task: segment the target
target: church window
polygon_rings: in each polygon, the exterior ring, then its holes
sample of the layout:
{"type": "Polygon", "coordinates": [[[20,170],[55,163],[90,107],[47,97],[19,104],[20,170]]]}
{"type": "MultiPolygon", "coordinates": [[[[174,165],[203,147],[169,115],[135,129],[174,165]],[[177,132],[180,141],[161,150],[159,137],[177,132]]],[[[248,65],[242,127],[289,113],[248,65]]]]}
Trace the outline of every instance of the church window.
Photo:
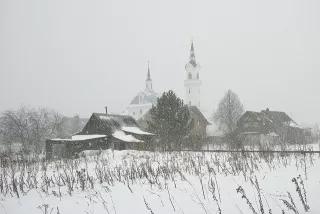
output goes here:
{"type": "Polygon", "coordinates": [[[142,109],[140,109],[140,116],[142,113],[142,109]]]}
{"type": "Polygon", "coordinates": [[[190,88],[188,91],[189,95],[191,92],[190,88]]]}
{"type": "Polygon", "coordinates": [[[199,79],[199,73],[197,73],[197,79],[199,79]]]}
{"type": "Polygon", "coordinates": [[[188,79],[192,79],[192,75],[189,71],[188,75],[188,79]]]}

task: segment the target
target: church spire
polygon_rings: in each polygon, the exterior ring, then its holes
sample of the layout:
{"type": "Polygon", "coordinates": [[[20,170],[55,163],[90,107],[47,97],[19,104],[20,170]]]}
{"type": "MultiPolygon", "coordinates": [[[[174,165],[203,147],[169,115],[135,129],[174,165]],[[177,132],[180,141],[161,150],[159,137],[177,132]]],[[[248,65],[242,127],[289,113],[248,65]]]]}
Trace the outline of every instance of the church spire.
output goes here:
{"type": "Polygon", "coordinates": [[[146,84],[146,88],[147,90],[152,91],[153,90],[152,87],[152,82],[150,73],[150,69],[149,60],[148,62],[148,66],[147,75],[146,84]]]}
{"type": "Polygon", "coordinates": [[[146,80],[148,81],[149,79],[151,81],[150,69],[149,62],[148,60],[148,65],[147,78],[146,80]]]}
{"type": "Polygon", "coordinates": [[[189,62],[194,66],[196,66],[197,65],[195,57],[194,48],[193,40],[192,39],[190,53],[190,57],[189,62]]]}

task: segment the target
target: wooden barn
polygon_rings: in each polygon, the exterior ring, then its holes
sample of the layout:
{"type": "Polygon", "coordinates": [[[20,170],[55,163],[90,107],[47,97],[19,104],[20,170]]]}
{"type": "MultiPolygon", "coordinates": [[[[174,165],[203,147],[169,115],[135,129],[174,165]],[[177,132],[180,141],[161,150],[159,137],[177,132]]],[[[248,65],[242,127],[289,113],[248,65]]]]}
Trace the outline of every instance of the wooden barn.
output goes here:
{"type": "Polygon", "coordinates": [[[299,127],[297,123],[284,112],[276,111],[271,111],[268,109],[260,111],[262,112],[247,111],[241,116],[237,123],[239,133],[242,138],[245,142],[253,143],[257,142],[264,143],[271,142],[278,143],[282,142],[291,143],[304,143],[306,139],[305,134],[305,130],[299,127]]]}
{"type": "Polygon", "coordinates": [[[193,126],[191,132],[192,132],[192,136],[195,136],[201,139],[205,139],[207,136],[207,126],[210,125],[210,124],[203,114],[201,112],[196,106],[189,106],[190,117],[192,118],[193,122],[193,126]]]}
{"type": "Polygon", "coordinates": [[[82,130],[70,139],[52,139],[46,141],[46,156],[50,159],[56,155],[61,157],[71,157],[80,152],[86,150],[96,150],[112,148],[116,150],[133,149],[141,149],[146,147],[148,143],[154,135],[151,133],[143,131],[138,125],[134,118],[130,116],[124,115],[108,114],[106,110],[106,113],[93,113],[88,121],[82,130]]]}

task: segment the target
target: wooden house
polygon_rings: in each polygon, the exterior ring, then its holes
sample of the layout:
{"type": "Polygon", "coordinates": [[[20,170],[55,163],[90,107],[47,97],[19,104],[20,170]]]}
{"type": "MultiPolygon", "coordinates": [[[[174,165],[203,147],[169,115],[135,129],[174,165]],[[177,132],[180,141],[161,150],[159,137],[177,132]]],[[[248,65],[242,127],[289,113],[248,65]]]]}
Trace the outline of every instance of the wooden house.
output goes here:
{"type": "Polygon", "coordinates": [[[201,112],[196,106],[189,106],[188,109],[189,107],[190,116],[193,121],[193,126],[191,131],[191,135],[194,136],[196,136],[201,139],[205,139],[207,136],[207,126],[210,125],[210,124],[203,114],[201,112]]]}
{"type": "Polygon", "coordinates": [[[303,143],[305,139],[305,133],[304,129],[300,128],[297,123],[284,112],[276,111],[271,111],[268,109],[260,111],[262,112],[247,111],[241,116],[237,123],[239,133],[242,138],[246,142],[275,142],[298,143],[303,143]]]}
{"type": "Polygon", "coordinates": [[[46,141],[46,148],[47,158],[52,158],[55,153],[59,153],[60,150],[64,152],[58,156],[70,157],[84,150],[96,150],[112,148],[117,150],[130,149],[138,149],[143,148],[154,135],[151,133],[143,131],[138,125],[134,118],[130,116],[124,115],[108,114],[106,110],[106,113],[93,113],[83,129],[70,139],[52,139],[46,141]]]}

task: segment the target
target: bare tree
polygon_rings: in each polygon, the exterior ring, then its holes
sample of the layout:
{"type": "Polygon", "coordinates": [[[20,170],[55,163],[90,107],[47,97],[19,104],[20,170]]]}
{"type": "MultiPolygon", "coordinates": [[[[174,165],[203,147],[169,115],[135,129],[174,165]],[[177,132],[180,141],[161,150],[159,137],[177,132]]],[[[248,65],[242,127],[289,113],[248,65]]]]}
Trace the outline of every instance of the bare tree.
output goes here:
{"type": "Polygon", "coordinates": [[[38,153],[42,150],[44,143],[45,139],[56,136],[58,130],[61,125],[62,118],[60,114],[54,111],[45,108],[35,109],[24,107],[22,107],[15,111],[10,110],[3,112],[0,121],[0,132],[2,133],[3,139],[6,143],[10,145],[13,143],[21,143],[23,151],[28,151],[32,150],[38,153]]]}
{"type": "Polygon", "coordinates": [[[239,118],[240,118],[244,111],[243,105],[242,105],[238,96],[233,92],[229,89],[220,102],[218,106],[217,110],[214,114],[214,120],[218,125],[220,130],[224,132],[224,134],[228,134],[232,133],[236,130],[237,126],[237,122],[239,118]]]}
{"type": "Polygon", "coordinates": [[[312,137],[314,141],[320,141],[320,129],[318,124],[315,124],[313,128],[312,129],[312,137]]]}
{"type": "Polygon", "coordinates": [[[58,131],[57,136],[58,137],[64,138],[68,138],[80,131],[81,131],[84,125],[87,121],[87,119],[80,118],[79,115],[76,115],[72,117],[63,117],[61,123],[61,125],[58,131]]]}

